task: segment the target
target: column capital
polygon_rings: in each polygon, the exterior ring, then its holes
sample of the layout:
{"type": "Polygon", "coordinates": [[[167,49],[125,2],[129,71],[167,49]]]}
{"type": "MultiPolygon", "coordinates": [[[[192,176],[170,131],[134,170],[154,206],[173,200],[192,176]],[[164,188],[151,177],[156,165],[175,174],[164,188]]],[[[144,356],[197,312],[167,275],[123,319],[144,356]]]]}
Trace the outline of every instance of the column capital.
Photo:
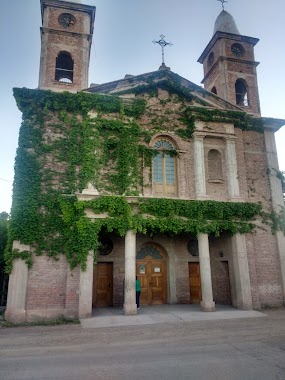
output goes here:
{"type": "Polygon", "coordinates": [[[236,143],[237,139],[237,137],[233,135],[226,135],[223,137],[227,144],[228,143],[236,143]]]}
{"type": "Polygon", "coordinates": [[[204,133],[199,131],[195,131],[193,134],[194,139],[197,140],[202,140],[206,137],[206,133],[204,133]]]}

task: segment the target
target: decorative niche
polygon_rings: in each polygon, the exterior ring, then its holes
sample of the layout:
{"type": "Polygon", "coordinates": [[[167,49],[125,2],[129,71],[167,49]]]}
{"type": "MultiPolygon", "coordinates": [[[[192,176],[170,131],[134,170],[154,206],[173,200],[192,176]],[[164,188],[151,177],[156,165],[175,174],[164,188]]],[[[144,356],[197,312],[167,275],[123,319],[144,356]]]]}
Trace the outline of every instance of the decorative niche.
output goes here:
{"type": "Polygon", "coordinates": [[[188,241],[187,245],[187,249],[191,256],[196,257],[198,257],[199,256],[198,241],[197,239],[192,239],[188,241]]]}
{"type": "Polygon", "coordinates": [[[99,245],[98,249],[99,255],[104,256],[106,256],[110,254],[113,250],[113,243],[111,239],[106,237],[103,237],[99,238],[99,245]]]}

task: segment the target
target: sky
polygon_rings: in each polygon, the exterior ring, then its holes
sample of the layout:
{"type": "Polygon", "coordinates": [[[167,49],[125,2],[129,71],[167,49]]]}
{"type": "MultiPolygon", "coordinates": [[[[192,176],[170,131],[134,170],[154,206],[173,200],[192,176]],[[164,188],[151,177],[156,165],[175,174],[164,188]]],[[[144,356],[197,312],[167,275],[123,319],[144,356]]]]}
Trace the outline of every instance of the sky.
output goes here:
{"type": "MultiPolygon", "coordinates": [[[[161,49],[151,41],[158,40],[160,35],[164,33],[166,41],[174,45],[165,49],[165,61],[172,71],[199,85],[203,77],[202,65],[196,61],[212,37],[215,20],[223,8],[219,0],[85,0],[87,4],[96,6],[95,25],[89,72],[89,83],[104,83],[122,78],[127,74],[136,75],[157,70],[161,63],[161,49]]],[[[0,73],[0,113],[1,117],[0,138],[0,211],[10,212],[15,158],[21,121],[21,114],[17,108],[12,92],[13,87],[37,88],[38,83],[40,52],[40,29],[41,23],[40,0],[9,0],[1,3],[0,44],[1,48],[0,73]]],[[[284,24],[285,0],[276,0],[272,3],[266,0],[228,0],[224,7],[234,18],[241,34],[261,39],[255,48],[255,58],[260,64],[257,69],[262,116],[285,119],[285,106],[284,102],[285,74],[284,24]]],[[[280,170],[285,170],[285,126],[275,134],[280,170]]]]}

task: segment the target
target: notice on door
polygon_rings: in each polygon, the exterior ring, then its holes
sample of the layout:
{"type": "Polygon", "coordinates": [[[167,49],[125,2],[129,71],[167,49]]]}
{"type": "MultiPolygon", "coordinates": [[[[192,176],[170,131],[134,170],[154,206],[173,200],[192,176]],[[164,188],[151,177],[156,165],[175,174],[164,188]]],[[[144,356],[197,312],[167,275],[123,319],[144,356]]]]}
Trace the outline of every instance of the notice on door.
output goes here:
{"type": "Polygon", "coordinates": [[[160,267],[155,267],[154,270],[155,273],[160,273],[161,272],[160,267]]]}
{"type": "Polygon", "coordinates": [[[145,274],[145,265],[140,265],[139,269],[139,273],[141,274],[145,274]]]}

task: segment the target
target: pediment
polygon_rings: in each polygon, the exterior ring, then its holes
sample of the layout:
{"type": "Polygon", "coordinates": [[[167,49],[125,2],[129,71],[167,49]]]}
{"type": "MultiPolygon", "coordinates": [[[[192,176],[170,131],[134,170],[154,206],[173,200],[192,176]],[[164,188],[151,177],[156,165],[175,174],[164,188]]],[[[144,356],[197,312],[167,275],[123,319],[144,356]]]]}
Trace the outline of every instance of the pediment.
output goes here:
{"type": "Polygon", "coordinates": [[[86,91],[94,93],[100,93],[119,96],[127,100],[133,98],[138,94],[143,93],[150,93],[160,88],[168,91],[172,94],[177,94],[182,99],[189,102],[189,100],[194,107],[203,107],[222,110],[243,111],[241,108],[228,102],[190,81],[169,70],[160,70],[135,76],[128,75],[123,79],[103,84],[88,88],[86,91]]]}

